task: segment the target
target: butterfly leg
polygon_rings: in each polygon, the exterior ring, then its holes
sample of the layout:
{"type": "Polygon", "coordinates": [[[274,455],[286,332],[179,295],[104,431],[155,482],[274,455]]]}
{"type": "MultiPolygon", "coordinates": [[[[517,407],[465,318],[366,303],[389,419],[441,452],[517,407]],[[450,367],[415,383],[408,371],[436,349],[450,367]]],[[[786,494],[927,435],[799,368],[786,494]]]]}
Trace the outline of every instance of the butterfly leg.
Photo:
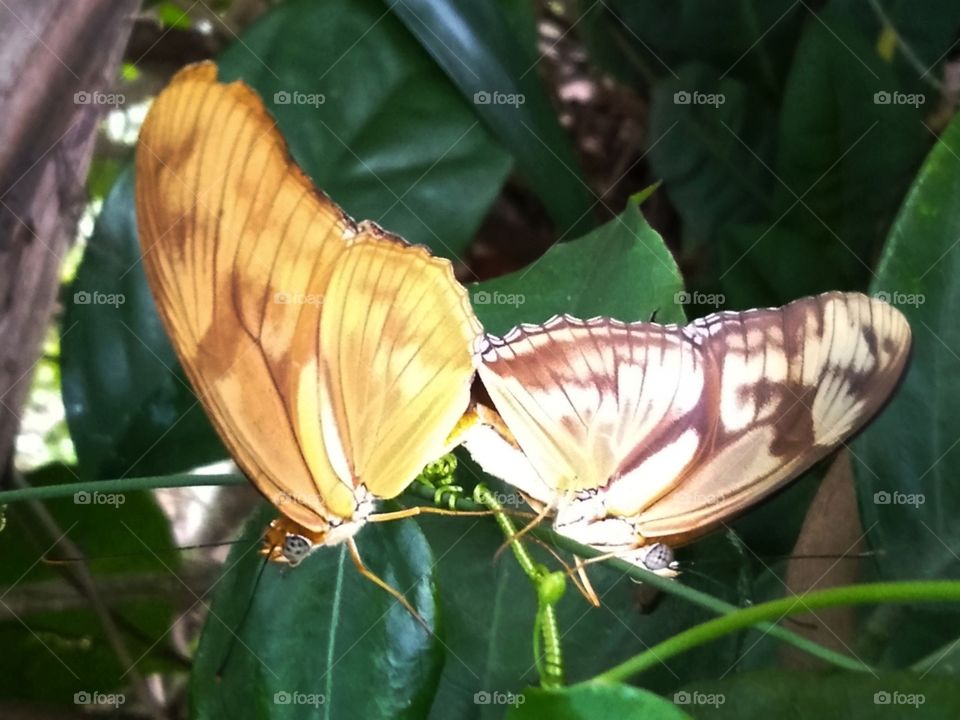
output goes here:
{"type": "Polygon", "coordinates": [[[487,510],[477,511],[455,510],[448,510],[443,508],[415,505],[396,511],[377,513],[368,517],[368,522],[382,522],[408,518],[424,514],[430,514],[446,516],[472,516],[476,517],[494,515],[493,511],[487,510]]]}
{"type": "Polygon", "coordinates": [[[394,588],[368,568],[367,568],[359,554],[354,538],[349,538],[347,542],[351,558],[361,575],[388,593],[408,611],[423,627],[429,634],[433,635],[433,630],[423,618],[413,607],[403,594],[398,590],[394,588]]]}

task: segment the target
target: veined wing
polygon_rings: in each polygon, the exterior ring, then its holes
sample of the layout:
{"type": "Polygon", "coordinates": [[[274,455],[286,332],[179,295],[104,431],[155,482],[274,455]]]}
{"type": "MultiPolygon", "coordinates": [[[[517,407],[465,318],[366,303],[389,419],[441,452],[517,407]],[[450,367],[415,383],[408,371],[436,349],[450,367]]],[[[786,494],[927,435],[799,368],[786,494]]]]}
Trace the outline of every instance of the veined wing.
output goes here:
{"type": "Polygon", "coordinates": [[[482,356],[481,376],[495,406],[540,478],[559,495],[578,489],[601,495],[606,514],[633,518],[640,534],[675,544],[698,535],[780,487],[861,427],[888,397],[904,367],[910,344],[910,330],[902,314],[883,302],[852,293],[831,293],[799,300],[779,309],[714,314],[683,327],[558,317],[541,326],[522,326],[501,339],[491,338],[482,356]]]}
{"type": "Polygon", "coordinates": [[[352,489],[340,481],[327,458],[317,420],[320,415],[317,364],[320,307],[335,263],[358,230],[331,200],[317,192],[289,156],[275,124],[254,92],[242,83],[219,84],[214,64],[204,63],[183,69],[157,98],[142,128],[136,159],[137,214],[145,269],[165,326],[186,371],[222,439],[255,485],[290,518],[311,530],[323,531],[330,513],[349,519],[355,506],[352,489]]]}
{"type": "Polygon", "coordinates": [[[447,438],[467,408],[475,366],[475,349],[481,330],[464,289],[454,278],[451,264],[370,225],[364,225],[366,239],[355,243],[341,256],[327,290],[322,312],[319,340],[323,353],[321,368],[321,415],[325,446],[330,449],[336,471],[345,482],[365,485],[376,497],[391,498],[403,490],[427,464],[447,450],[447,438]]]}

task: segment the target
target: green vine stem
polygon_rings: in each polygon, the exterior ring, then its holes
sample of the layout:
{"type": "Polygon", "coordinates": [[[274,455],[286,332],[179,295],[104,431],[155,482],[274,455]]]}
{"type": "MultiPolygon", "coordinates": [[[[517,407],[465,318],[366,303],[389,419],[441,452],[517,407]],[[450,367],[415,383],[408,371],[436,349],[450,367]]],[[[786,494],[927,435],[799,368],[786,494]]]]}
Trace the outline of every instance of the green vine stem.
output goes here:
{"type": "MultiPolygon", "coordinates": [[[[216,475],[179,474],[181,475],[142,477],[33,487],[0,492],[0,505],[33,499],[42,500],[70,496],[80,490],[108,492],[130,492],[160,488],[216,485],[221,486],[244,484],[248,481],[240,474],[216,475]]],[[[667,594],[676,596],[724,617],[739,611],[738,607],[676,581],[663,578],[619,559],[605,560],[605,565],[641,582],[651,585],[667,594]]],[[[874,671],[869,665],[819,644],[765,619],[761,618],[752,622],[756,629],[789,644],[840,669],[869,672],[874,671]]],[[[584,558],[591,558],[600,554],[598,550],[580,544],[541,525],[531,531],[532,534],[557,548],[584,558]]],[[[408,500],[417,498],[434,502],[434,491],[422,485],[413,484],[404,495],[408,500]]],[[[485,506],[464,498],[456,498],[455,508],[462,510],[482,510],[485,506]]],[[[918,583],[901,583],[910,592],[918,583]]],[[[907,601],[921,598],[908,597],[907,601]]],[[[864,586],[854,586],[850,591],[864,586]]]]}
{"type": "Polygon", "coordinates": [[[95,481],[80,481],[73,483],[30,487],[0,492],[0,505],[31,500],[44,500],[70,496],[79,491],[94,491],[106,493],[124,493],[165,488],[239,485],[249,482],[244,476],[236,474],[203,475],[195,474],[180,474],[165,476],[152,476],[95,481]]]}
{"type": "Polygon", "coordinates": [[[835,588],[778,599],[740,610],[690,628],[602,673],[585,683],[590,684],[623,682],[644,671],[665,661],[671,657],[718,638],[753,626],[762,621],[779,620],[786,616],[830,607],[890,603],[939,602],[960,602],[960,581],[918,581],[904,582],[875,583],[835,588]]]}
{"type": "Polygon", "coordinates": [[[563,660],[555,608],[565,589],[566,580],[563,572],[550,572],[548,568],[534,561],[524,545],[516,538],[517,532],[512,520],[503,512],[502,506],[484,484],[480,483],[475,486],[473,494],[475,502],[492,510],[496,521],[507,540],[521,568],[534,584],[537,591],[538,607],[534,625],[533,651],[542,686],[546,688],[555,688],[564,685],[563,660]]]}

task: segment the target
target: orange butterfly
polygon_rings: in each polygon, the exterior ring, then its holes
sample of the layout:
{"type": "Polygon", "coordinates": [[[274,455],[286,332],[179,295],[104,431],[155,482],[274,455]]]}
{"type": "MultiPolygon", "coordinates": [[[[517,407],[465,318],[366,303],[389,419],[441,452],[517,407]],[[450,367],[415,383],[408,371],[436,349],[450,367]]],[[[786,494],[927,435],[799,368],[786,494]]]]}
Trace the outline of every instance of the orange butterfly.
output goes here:
{"type": "Polygon", "coordinates": [[[202,404],[240,468],[284,517],[271,525],[264,551],[272,560],[296,564],[314,548],[349,541],[354,560],[366,574],[352,539],[365,522],[404,514],[373,515],[376,500],[398,496],[426,464],[446,452],[454,442],[448,439],[468,405],[480,326],[450,264],[368,222],[356,223],[315,187],[291,159],[275,123],[255,93],[241,82],[219,83],[215,64],[203,63],[182,69],[155,101],[141,132],[136,158],[136,205],[144,265],[165,328],[202,404]]]}

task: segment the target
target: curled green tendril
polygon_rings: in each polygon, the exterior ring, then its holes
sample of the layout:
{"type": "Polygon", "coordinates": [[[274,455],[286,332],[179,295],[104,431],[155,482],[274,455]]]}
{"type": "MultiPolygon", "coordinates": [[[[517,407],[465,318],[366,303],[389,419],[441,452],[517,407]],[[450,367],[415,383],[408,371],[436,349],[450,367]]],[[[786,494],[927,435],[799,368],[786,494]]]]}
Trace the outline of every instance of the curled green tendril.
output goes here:
{"type": "Polygon", "coordinates": [[[447,504],[450,510],[455,510],[457,506],[457,502],[463,495],[463,490],[462,486],[449,484],[445,484],[435,489],[434,496],[434,504],[439,506],[444,504],[444,496],[446,496],[447,504]]]}
{"type": "Polygon", "coordinates": [[[475,486],[473,496],[475,502],[483,505],[494,511],[494,517],[507,539],[520,567],[533,583],[537,592],[538,608],[534,621],[533,646],[535,660],[542,686],[546,688],[561,687],[564,683],[562,653],[555,606],[565,592],[566,578],[563,572],[552,572],[545,566],[534,561],[525,547],[516,537],[516,529],[512,521],[502,510],[502,506],[482,483],[475,486]]]}

